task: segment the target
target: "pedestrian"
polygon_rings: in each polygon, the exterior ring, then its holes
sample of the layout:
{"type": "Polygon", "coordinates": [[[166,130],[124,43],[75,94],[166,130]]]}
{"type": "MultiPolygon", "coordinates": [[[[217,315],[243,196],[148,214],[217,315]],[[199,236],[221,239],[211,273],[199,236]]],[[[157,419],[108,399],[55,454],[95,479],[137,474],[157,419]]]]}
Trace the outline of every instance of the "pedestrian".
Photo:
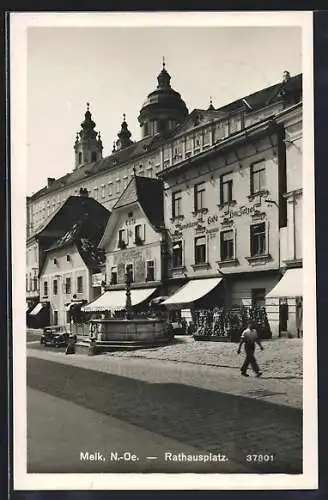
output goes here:
{"type": "Polygon", "coordinates": [[[264,350],[262,345],[258,337],[254,322],[250,321],[246,329],[242,333],[237,353],[240,354],[242,345],[244,344],[246,357],[243,364],[241,368],[241,375],[248,377],[247,371],[249,364],[250,364],[257,377],[260,377],[262,374],[259,367],[254,355],[255,347],[256,342],[262,351],[264,350]]]}

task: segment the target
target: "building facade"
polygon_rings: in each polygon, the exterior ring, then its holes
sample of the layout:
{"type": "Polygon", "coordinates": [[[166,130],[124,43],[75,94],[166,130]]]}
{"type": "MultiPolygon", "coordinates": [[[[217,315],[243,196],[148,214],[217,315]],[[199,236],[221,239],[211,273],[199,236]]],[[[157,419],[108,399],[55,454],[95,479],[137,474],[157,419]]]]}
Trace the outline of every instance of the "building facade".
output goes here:
{"type": "Polygon", "coordinates": [[[132,306],[137,307],[145,306],[150,299],[161,293],[165,271],[166,231],[164,227],[163,195],[163,185],[162,181],[134,175],[129,184],[114,207],[99,247],[104,250],[106,262],[106,291],[104,296],[83,308],[87,312],[95,312],[103,310],[107,310],[113,313],[124,308],[126,301],[126,284],[128,279],[131,289],[132,306]]]}
{"type": "MultiPolygon", "coordinates": [[[[216,109],[211,101],[208,109],[194,109],[190,114],[179,93],[172,89],[170,76],[163,64],[156,89],[147,96],[138,117],[143,139],[132,142],[125,115],[111,155],[102,157],[102,143],[88,107],[74,146],[76,157],[73,171],[58,179],[48,179],[48,185],[27,199],[27,234],[30,239],[52,214],[56,213],[68,197],[79,193],[80,189],[116,215],[109,223],[103,240],[106,253],[106,282],[108,287],[122,287],[125,274],[132,275],[133,286],[144,286],[154,276],[154,284],[161,283],[161,294],[171,295],[189,280],[220,277],[220,285],[213,291],[216,303],[235,304],[258,304],[267,306],[272,331],[278,334],[281,330],[281,302],[293,299],[267,297],[268,293],[277,285],[286,267],[301,265],[301,203],[302,75],[292,77],[285,71],[281,82],[216,109]],[[155,230],[139,201],[119,206],[134,178],[162,179],[163,185],[163,228],[155,230]],[[139,244],[135,244],[136,226],[140,232],[139,244]]],[[[286,328],[294,322],[289,317],[286,328]]]]}

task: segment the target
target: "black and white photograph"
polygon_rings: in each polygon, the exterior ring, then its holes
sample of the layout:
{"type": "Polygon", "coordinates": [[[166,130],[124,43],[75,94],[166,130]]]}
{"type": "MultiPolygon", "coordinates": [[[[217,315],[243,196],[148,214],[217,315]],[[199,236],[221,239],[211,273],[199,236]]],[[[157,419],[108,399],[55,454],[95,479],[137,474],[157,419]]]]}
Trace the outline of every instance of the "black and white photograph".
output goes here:
{"type": "Polygon", "coordinates": [[[13,328],[14,487],[21,489],[309,489],[317,487],[317,425],[313,127],[312,14],[308,12],[228,13],[32,13],[11,13],[10,29],[13,328]]]}

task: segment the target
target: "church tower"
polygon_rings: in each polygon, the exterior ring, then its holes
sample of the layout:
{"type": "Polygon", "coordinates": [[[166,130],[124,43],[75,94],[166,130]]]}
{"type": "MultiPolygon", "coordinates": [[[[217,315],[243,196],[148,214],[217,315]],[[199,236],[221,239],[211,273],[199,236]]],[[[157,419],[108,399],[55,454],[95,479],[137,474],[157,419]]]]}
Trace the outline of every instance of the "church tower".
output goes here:
{"type": "Polygon", "coordinates": [[[118,151],[127,147],[133,144],[133,141],[129,138],[131,138],[131,133],[128,128],[128,125],[126,121],[126,116],[127,115],[123,114],[123,121],[121,125],[121,129],[118,133],[118,140],[114,144],[114,148],[113,152],[118,151]]]}
{"type": "Polygon", "coordinates": [[[76,135],[76,139],[74,147],[75,153],[75,168],[78,168],[87,163],[91,163],[96,161],[102,158],[102,153],[103,147],[100,134],[94,130],[96,125],[92,118],[89,108],[89,103],[87,103],[87,110],[85,114],[85,118],[81,125],[81,131],[76,135]]]}
{"type": "Polygon", "coordinates": [[[142,137],[153,136],[157,134],[164,134],[174,129],[185,120],[188,115],[188,110],[185,103],[182,99],[179,93],[172,89],[170,83],[171,77],[165,67],[165,62],[163,57],[163,68],[157,78],[158,84],[157,89],[149,94],[140,111],[138,120],[142,129],[142,137]]]}

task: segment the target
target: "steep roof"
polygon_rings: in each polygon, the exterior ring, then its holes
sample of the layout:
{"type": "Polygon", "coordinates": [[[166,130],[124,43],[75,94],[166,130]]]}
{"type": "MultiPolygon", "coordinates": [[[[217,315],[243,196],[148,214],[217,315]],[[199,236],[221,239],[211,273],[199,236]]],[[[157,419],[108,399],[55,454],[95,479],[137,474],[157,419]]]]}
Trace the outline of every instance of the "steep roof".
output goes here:
{"type": "MultiPolygon", "coordinates": [[[[71,243],[80,239],[85,238],[93,242],[97,245],[101,237],[110,216],[110,212],[95,200],[91,204],[87,203],[80,204],[81,210],[77,211],[73,214],[67,207],[66,215],[69,220],[68,228],[47,250],[51,250],[64,247],[71,243]]],[[[91,200],[93,199],[85,198],[85,200],[91,200]]],[[[79,198],[83,201],[83,196],[79,198]]]]}
{"type": "Polygon", "coordinates": [[[84,196],[70,196],[61,204],[57,210],[53,213],[43,222],[41,224],[34,233],[33,236],[61,236],[69,230],[84,213],[91,214],[96,218],[102,218],[108,216],[109,213],[107,209],[93,198],[84,196]]]}
{"type": "Polygon", "coordinates": [[[124,207],[136,202],[140,202],[139,203],[148,219],[153,226],[158,229],[164,226],[163,190],[163,181],[158,179],[151,178],[134,175],[130,182],[114,206],[113,210],[124,207]]]}
{"type": "MultiPolygon", "coordinates": [[[[40,236],[52,237],[52,242],[45,252],[47,254],[56,250],[70,246],[75,244],[82,258],[88,267],[92,267],[100,265],[103,261],[103,253],[97,248],[111,214],[108,210],[94,199],[80,196],[78,197],[69,197],[60,209],[54,216],[47,226],[40,232],[40,236]]],[[[40,267],[40,273],[44,263],[44,259],[40,267]]]]}

